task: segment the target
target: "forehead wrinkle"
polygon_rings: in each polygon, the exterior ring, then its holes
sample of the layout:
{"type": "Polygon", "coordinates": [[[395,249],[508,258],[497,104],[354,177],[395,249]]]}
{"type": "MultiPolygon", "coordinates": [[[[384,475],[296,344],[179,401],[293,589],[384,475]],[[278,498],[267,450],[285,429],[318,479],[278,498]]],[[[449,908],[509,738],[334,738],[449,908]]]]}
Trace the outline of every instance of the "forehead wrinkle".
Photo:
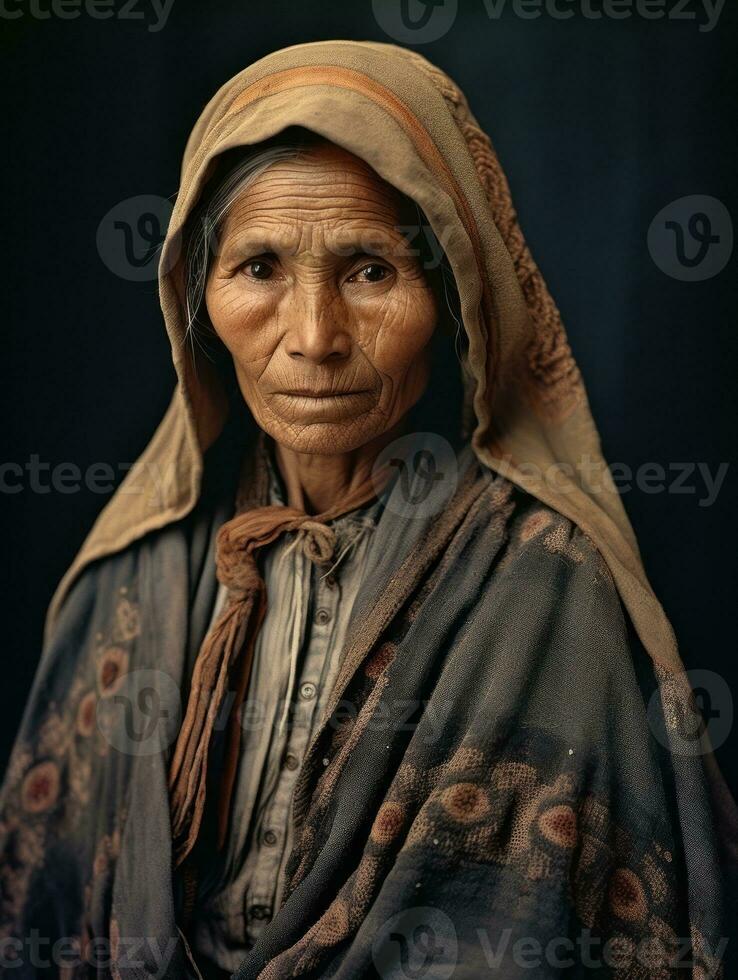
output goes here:
{"type": "Polygon", "coordinates": [[[388,223],[370,211],[347,216],[343,211],[335,216],[332,212],[314,213],[306,216],[303,210],[295,210],[290,213],[280,212],[279,216],[267,211],[246,214],[240,223],[231,223],[223,238],[222,253],[224,259],[228,260],[242,256],[273,252],[279,255],[308,256],[329,252],[340,257],[349,257],[353,254],[395,253],[399,246],[403,249],[407,246],[406,238],[395,223],[388,223]]]}
{"type": "Polygon", "coordinates": [[[225,219],[221,240],[221,251],[230,258],[238,259],[266,252],[318,258],[327,251],[339,253],[343,258],[358,253],[379,254],[394,253],[407,247],[407,212],[403,195],[373,171],[364,161],[335,147],[293,160],[279,161],[260,174],[235,200],[225,219]]]}
{"type": "Polygon", "coordinates": [[[379,195],[369,197],[359,194],[348,194],[343,198],[332,188],[324,188],[324,193],[320,195],[302,194],[299,189],[292,188],[289,194],[280,195],[266,192],[254,194],[251,188],[235,202],[229,213],[229,217],[236,221],[241,216],[247,218],[252,215],[275,215],[279,212],[280,217],[298,216],[307,213],[315,213],[339,220],[347,214],[351,217],[369,216],[394,225],[398,222],[400,211],[397,203],[379,195]]]}
{"type": "Polygon", "coordinates": [[[378,192],[391,197],[399,196],[398,190],[361,161],[350,159],[346,161],[316,161],[314,165],[309,165],[304,161],[279,161],[272,164],[255,178],[252,187],[261,184],[279,185],[296,183],[320,187],[324,186],[326,176],[330,177],[330,187],[340,186],[370,188],[378,192]]]}
{"type": "Polygon", "coordinates": [[[375,207],[373,202],[368,202],[353,198],[343,203],[337,201],[332,197],[330,201],[317,201],[313,199],[303,199],[286,202],[271,200],[253,205],[249,201],[230,212],[225,222],[226,227],[240,224],[242,228],[255,219],[278,223],[288,220],[296,221],[307,219],[315,223],[328,220],[335,225],[353,222],[370,221],[379,225],[395,228],[400,225],[399,216],[395,209],[389,208],[375,207]]]}
{"type": "Polygon", "coordinates": [[[254,209],[263,204],[286,207],[303,206],[316,199],[327,201],[334,208],[352,207],[357,200],[368,202],[377,210],[396,215],[401,208],[402,196],[396,188],[389,184],[364,165],[359,169],[352,162],[336,164],[319,161],[309,168],[303,163],[290,165],[284,161],[274,164],[256,178],[237,200],[234,209],[242,205],[254,209]]]}

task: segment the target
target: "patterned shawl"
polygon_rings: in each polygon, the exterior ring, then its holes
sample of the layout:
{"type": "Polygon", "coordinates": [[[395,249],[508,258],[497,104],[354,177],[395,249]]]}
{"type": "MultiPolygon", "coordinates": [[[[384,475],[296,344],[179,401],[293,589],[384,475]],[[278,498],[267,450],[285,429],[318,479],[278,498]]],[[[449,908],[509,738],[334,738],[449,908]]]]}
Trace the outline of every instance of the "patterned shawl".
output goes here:
{"type": "MultiPolygon", "coordinates": [[[[655,673],[629,622],[606,564],[590,539],[567,519],[484,467],[468,447],[445,455],[435,504],[412,516],[424,483],[417,471],[409,485],[394,480],[378,524],[363,590],[352,613],[343,664],[300,772],[293,802],[295,837],[282,904],[236,977],[481,977],[495,966],[503,977],[531,975],[527,963],[540,960],[539,976],[557,975],[561,963],[573,963],[571,975],[587,975],[599,963],[601,976],[661,978],[694,961],[694,977],[731,976],[720,967],[728,932],[729,885],[702,756],[690,752],[677,722],[693,716],[688,690],[655,673]]],[[[233,446],[221,438],[210,455],[212,480],[191,518],[87,569],[77,583],[40,667],[3,789],[0,932],[6,957],[20,943],[14,977],[37,977],[30,938],[38,929],[42,956],[63,938],[64,977],[197,977],[187,939],[191,901],[174,866],[166,771],[179,727],[183,691],[215,600],[214,540],[234,501],[233,446]]],[[[416,437],[408,462],[419,452],[438,452],[438,436],[416,437]]],[[[206,862],[212,842],[207,826],[193,857],[206,862]]],[[[255,474],[251,500],[264,502],[266,478],[255,474]]],[[[211,766],[211,788],[218,787],[218,757],[211,766]]]]}

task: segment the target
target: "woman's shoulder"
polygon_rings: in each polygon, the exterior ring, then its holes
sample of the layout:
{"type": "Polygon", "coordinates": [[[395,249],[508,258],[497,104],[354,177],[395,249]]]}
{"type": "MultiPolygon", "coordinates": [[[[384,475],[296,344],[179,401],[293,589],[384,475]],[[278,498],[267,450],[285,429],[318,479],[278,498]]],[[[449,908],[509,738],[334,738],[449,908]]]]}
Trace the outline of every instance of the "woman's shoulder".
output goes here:
{"type": "Polygon", "coordinates": [[[504,545],[498,563],[498,571],[519,562],[535,562],[554,568],[582,569],[616,591],[615,583],[605,558],[591,535],[578,523],[505,476],[490,469],[476,458],[471,464],[473,475],[481,487],[480,497],[484,500],[484,512],[504,523],[504,545]]]}

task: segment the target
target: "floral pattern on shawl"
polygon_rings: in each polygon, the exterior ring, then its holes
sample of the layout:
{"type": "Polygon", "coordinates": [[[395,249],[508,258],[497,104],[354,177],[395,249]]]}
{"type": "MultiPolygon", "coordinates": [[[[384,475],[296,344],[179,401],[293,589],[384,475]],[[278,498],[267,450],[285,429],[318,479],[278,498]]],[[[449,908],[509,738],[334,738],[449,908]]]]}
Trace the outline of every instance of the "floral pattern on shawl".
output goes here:
{"type": "MultiPolygon", "coordinates": [[[[387,737],[387,756],[398,759],[376,813],[367,818],[345,858],[346,878],[312,924],[290,947],[268,961],[248,960],[237,976],[273,980],[286,976],[366,975],[366,945],[371,946],[372,975],[407,977],[424,964],[388,955],[382,944],[390,924],[412,952],[411,936],[425,930],[438,942],[437,915],[446,921],[453,949],[451,961],[427,959],[422,977],[480,977],[491,970],[485,943],[499,934],[511,936],[499,976],[532,975],[511,959],[514,942],[564,942],[571,936],[590,937],[602,974],[625,980],[667,980],[680,967],[695,977],[722,978],[722,945],[708,941],[700,929],[698,909],[689,922],[684,902],[685,865],[659,784],[645,806],[621,782],[605,746],[563,744],[552,731],[489,716],[485,737],[451,724],[442,749],[428,755],[414,738],[403,755],[395,733],[387,737]],[[423,914],[405,931],[402,921],[418,909],[423,914]],[[364,956],[350,956],[364,944],[364,956]]],[[[360,744],[403,668],[404,641],[455,556],[452,547],[348,684],[340,706],[306,761],[305,790],[310,803],[295,805],[301,831],[288,864],[284,903],[309,877],[331,839],[341,798],[350,793],[347,772],[360,744]]],[[[496,572],[515,575],[521,556],[559,570],[564,582],[583,573],[609,603],[616,594],[608,567],[586,534],[537,501],[529,506],[507,481],[496,481],[488,491],[489,528],[497,525],[500,541],[496,572]]],[[[592,973],[572,959],[573,975],[592,973]]],[[[615,599],[614,619],[621,615],[615,599]]]]}
{"type": "MultiPolygon", "coordinates": [[[[312,744],[300,772],[295,800],[296,843],[289,860],[284,902],[236,974],[237,979],[309,975],[346,979],[377,973],[395,934],[409,934],[402,918],[430,911],[452,926],[457,980],[475,980],[490,968],[477,930],[492,927],[511,940],[550,939],[584,931],[609,944],[618,964],[598,974],[658,980],[672,973],[662,953],[691,935],[692,977],[720,977],[721,886],[715,875],[695,874],[715,860],[716,844],[699,759],[679,759],[653,742],[635,673],[622,610],[608,568],[586,535],[558,514],[475,465],[442,517],[389,576],[377,575],[379,592],[366,620],[356,622],[333,715],[312,744]],[[676,795],[689,803],[679,821],[665,796],[674,768],[682,766],[676,795]],[[645,944],[659,944],[649,963],[633,957],[645,944]]],[[[149,935],[170,956],[161,978],[196,977],[197,964],[177,923],[166,837],[169,821],[164,754],[147,756],[138,770],[114,746],[115,702],[128,671],[156,666],[173,672],[184,649],[186,598],[164,581],[175,560],[185,580],[190,541],[180,529],[150,538],[146,549],[130,549],[86,573],[42,662],[0,799],[1,876],[0,941],[25,936],[36,926],[66,937],[85,962],[64,966],[60,977],[139,977],[114,959],[135,936],[149,935]],[[92,965],[99,939],[107,943],[108,964],[92,965]]],[[[679,691],[665,679],[671,701],[679,691]]]]}
{"type": "MultiPolygon", "coordinates": [[[[103,806],[95,817],[93,802],[106,780],[105,771],[114,755],[112,733],[117,722],[114,698],[128,670],[132,647],[140,634],[139,604],[124,585],[119,591],[109,626],[94,633],[91,656],[78,656],[73,663],[67,698],[31,699],[31,704],[44,712],[37,725],[22,726],[33,733],[31,739],[18,738],[13,748],[4,782],[0,825],[3,859],[0,869],[0,940],[21,939],[19,925],[25,921],[27,907],[32,907],[42,923],[45,912],[28,901],[35,877],[43,875],[60,844],[74,840],[75,851],[82,859],[75,873],[84,876],[70,881],[67,902],[74,910],[69,917],[75,926],[67,932],[65,950],[60,953],[59,974],[68,978],[87,976],[88,961],[101,954],[92,952],[90,942],[100,931],[100,912],[109,907],[111,873],[120,850],[121,827],[126,815],[123,805],[110,815],[103,806]]],[[[23,923],[24,936],[39,923],[23,923]]],[[[9,959],[18,951],[15,944],[8,943],[9,959]]]]}

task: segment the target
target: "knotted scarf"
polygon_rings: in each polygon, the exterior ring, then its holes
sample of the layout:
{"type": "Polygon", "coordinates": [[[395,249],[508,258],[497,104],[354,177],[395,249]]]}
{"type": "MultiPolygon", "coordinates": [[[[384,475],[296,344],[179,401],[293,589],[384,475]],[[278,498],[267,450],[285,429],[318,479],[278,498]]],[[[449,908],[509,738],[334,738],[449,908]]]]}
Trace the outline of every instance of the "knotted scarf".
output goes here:
{"type": "MultiPolygon", "coordinates": [[[[183,862],[194,846],[202,820],[206,794],[208,757],[214,726],[231,680],[235,674],[235,698],[229,719],[226,741],[224,771],[219,793],[218,820],[218,847],[224,844],[230,799],[235,777],[239,749],[238,712],[248,684],[257,637],[267,609],[266,585],[257,564],[257,552],[288,532],[297,532],[297,543],[308,559],[319,565],[328,564],[334,556],[336,537],[331,521],[372,501],[387,484],[391,471],[387,464],[376,467],[362,483],[322,513],[311,515],[296,507],[281,505],[250,506],[248,494],[240,492],[235,516],[221,526],[216,539],[216,577],[228,590],[223,609],[202,643],[195,662],[184,720],[180,729],[169,769],[169,788],[175,869],[183,862]]],[[[264,453],[263,439],[256,455],[264,453]]]]}

